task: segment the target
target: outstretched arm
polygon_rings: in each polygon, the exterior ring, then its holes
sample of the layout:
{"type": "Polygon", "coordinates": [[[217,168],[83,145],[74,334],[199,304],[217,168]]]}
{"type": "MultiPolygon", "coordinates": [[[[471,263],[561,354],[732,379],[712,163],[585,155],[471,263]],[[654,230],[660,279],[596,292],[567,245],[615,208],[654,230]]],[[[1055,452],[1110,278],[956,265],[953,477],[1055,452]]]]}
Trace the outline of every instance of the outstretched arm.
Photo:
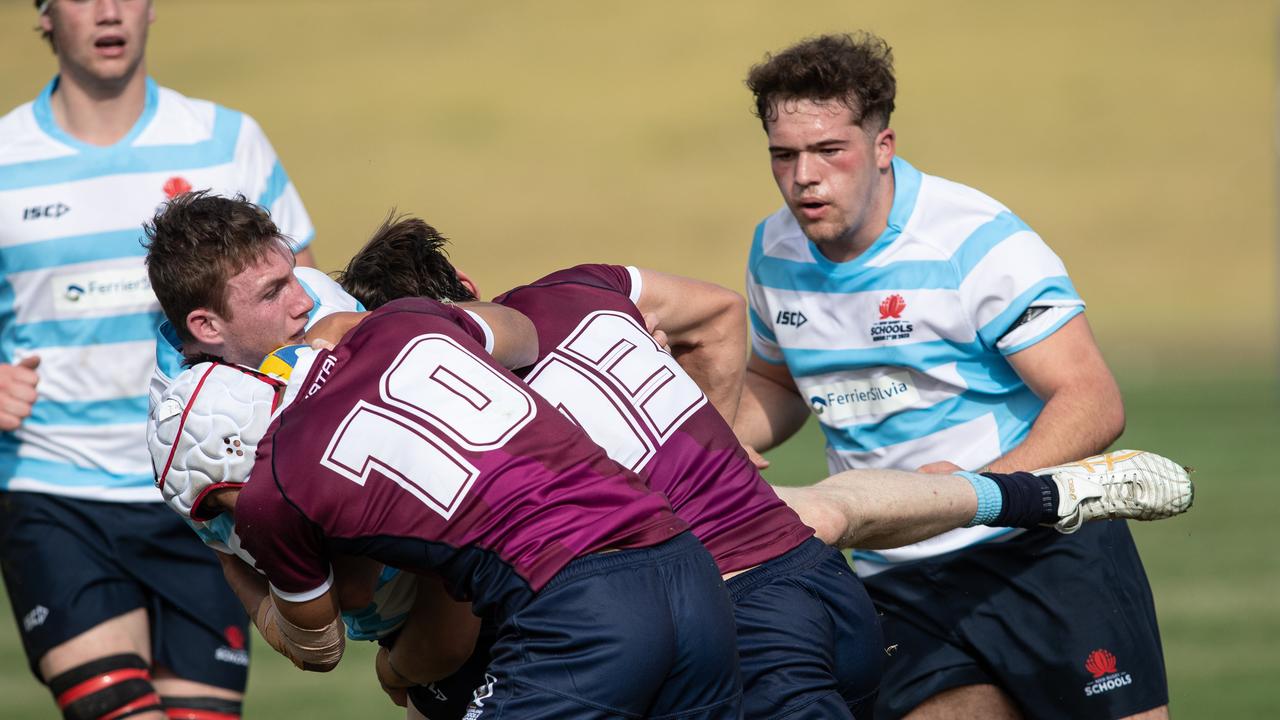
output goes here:
{"type": "Polygon", "coordinates": [[[737,412],[744,374],[744,366],[747,353],[745,300],[735,292],[711,283],[641,268],[641,290],[637,306],[643,314],[657,316],[658,329],[665,333],[670,350],[682,367],[698,384],[727,422],[732,423],[737,412]]]}

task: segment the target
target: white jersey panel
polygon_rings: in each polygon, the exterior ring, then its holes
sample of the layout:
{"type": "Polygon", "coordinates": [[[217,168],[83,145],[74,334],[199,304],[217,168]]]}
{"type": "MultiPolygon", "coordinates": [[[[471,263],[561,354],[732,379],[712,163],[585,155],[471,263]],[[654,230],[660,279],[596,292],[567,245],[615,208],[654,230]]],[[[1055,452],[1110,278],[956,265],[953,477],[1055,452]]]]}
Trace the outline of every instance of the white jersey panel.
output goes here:
{"type": "MultiPolygon", "coordinates": [[[[758,225],[749,261],[747,289],[754,351],[767,361],[784,363],[821,424],[832,472],[869,466],[913,470],[930,462],[950,461],[971,469],[985,465],[1022,441],[1043,404],[1015,373],[1003,356],[1044,339],[1084,308],[1061,262],[1033,231],[1001,204],[969,187],[923,174],[900,158],[894,159],[895,196],[885,232],[862,255],[844,264],[828,261],[804,235],[788,209],[783,207],[758,225]],[[1055,308],[1020,326],[1019,319],[1032,306],[1055,308]]],[[[856,553],[862,573],[1008,535],[1005,529],[973,528],[946,534],[917,545],[875,553],[856,553]]]]}
{"type": "Polygon", "coordinates": [[[54,120],[50,99],[58,84],[56,77],[37,98],[0,118],[0,306],[0,362],[12,362],[31,355],[40,355],[38,398],[20,431],[0,434],[0,490],[29,490],[111,501],[161,500],[155,489],[145,439],[148,384],[156,357],[154,335],[162,316],[146,275],[143,226],[170,197],[189,190],[207,188],[224,195],[242,194],[283,210],[282,232],[309,241],[313,229],[291,185],[258,127],[249,117],[206,101],[189,99],[148,79],[143,113],[131,131],[113,147],[90,146],[69,135],[54,120]],[[237,155],[239,147],[254,158],[250,168],[237,155]]]}

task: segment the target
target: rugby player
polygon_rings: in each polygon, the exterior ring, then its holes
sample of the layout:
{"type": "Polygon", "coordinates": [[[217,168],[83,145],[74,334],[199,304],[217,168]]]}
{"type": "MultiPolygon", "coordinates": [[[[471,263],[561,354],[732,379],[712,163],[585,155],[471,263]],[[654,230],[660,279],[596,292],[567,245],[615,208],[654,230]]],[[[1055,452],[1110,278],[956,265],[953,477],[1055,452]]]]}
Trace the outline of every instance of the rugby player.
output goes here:
{"type": "MultiPolygon", "coordinates": [[[[372,317],[334,351],[315,359],[319,382],[280,416],[285,428],[255,474],[264,480],[246,488],[285,489],[295,477],[306,477],[304,489],[325,488],[315,500],[347,509],[370,503],[358,517],[307,515],[329,538],[312,563],[299,563],[297,541],[285,531],[292,506],[273,494],[235,524],[240,550],[274,584],[271,594],[244,565],[229,563],[228,575],[270,642],[302,666],[324,668],[336,662],[339,600],[328,576],[298,594],[307,564],[326,574],[340,555],[370,557],[424,573],[436,567],[451,593],[474,603],[477,611],[501,618],[522,607],[520,630],[502,627],[488,673],[497,680],[486,706],[500,705],[515,715],[572,716],[583,702],[617,708],[620,713],[702,717],[736,717],[740,692],[728,600],[712,561],[667,508],[665,500],[615,463],[555,411],[500,372],[475,340],[492,347],[519,335],[512,324],[429,304],[372,317]],[[577,691],[560,676],[565,658],[538,660],[538,645],[561,619],[538,592],[561,598],[570,593],[589,606],[610,583],[627,587],[605,593],[630,597],[643,608],[614,602],[618,615],[600,620],[606,627],[572,634],[584,652],[610,652],[629,672],[592,660],[571,671],[579,680],[600,674],[579,700],[564,700],[577,691]],[[377,482],[351,475],[335,457],[369,452],[382,473],[377,482]],[[378,399],[381,380],[425,385],[407,401],[378,399]],[[353,536],[384,535],[412,527],[417,535],[384,547],[373,541],[345,545],[353,536]],[[323,408],[349,403],[355,428],[314,429],[313,424],[343,420],[323,408]],[[618,627],[644,627],[645,637],[663,628],[666,617],[667,641],[658,645],[628,635],[618,627]],[[308,642],[291,627],[300,625],[320,633],[326,652],[307,652],[308,642]],[[317,471],[281,472],[287,459],[319,463],[317,471]],[[252,520],[274,507],[286,515],[266,523],[252,520]],[[325,431],[342,441],[326,449],[319,438],[325,431]],[[439,351],[450,361],[426,368],[439,351]],[[672,583],[697,597],[675,597],[672,583]],[[367,327],[379,341],[358,340],[367,327]],[[337,480],[333,488],[320,483],[318,475],[337,480]],[[363,524],[378,517],[395,526],[363,524]],[[698,579],[709,572],[713,587],[698,579]]],[[[243,301],[211,322],[193,296],[175,291],[166,280],[178,264],[222,266],[191,286],[231,289],[230,279],[248,273],[249,287],[269,288],[290,283],[287,263],[282,268],[270,226],[227,219],[256,217],[257,210],[241,200],[195,196],[174,201],[157,217],[151,229],[151,272],[167,316],[176,325],[185,319],[194,336],[210,325],[235,343],[251,335],[234,324],[255,318],[272,323],[257,311],[283,307],[271,292],[249,293],[243,301]],[[185,225],[203,225],[212,214],[224,216],[223,257],[203,258],[169,252],[193,234],[185,225]]],[[[202,523],[214,518],[199,511],[206,494],[224,486],[222,478],[181,496],[185,514],[202,523]]],[[[155,438],[187,418],[162,399],[156,408],[155,438]]],[[[182,481],[168,479],[174,466],[153,446],[158,476],[167,498],[182,481]]],[[[571,619],[587,611],[568,601],[559,612],[571,619]]],[[[504,308],[491,308],[500,320],[520,314],[504,308]]],[[[294,488],[288,498],[303,508],[320,508],[298,499],[294,488]]],[[[171,392],[195,389],[178,381],[171,392]]],[[[280,339],[296,337],[289,324],[280,339]]]]}
{"type": "MultiPolygon", "coordinates": [[[[862,589],[837,552],[820,544],[777,499],[742,450],[733,433],[685,372],[650,339],[641,324],[645,315],[657,316],[682,364],[699,369],[730,415],[746,352],[742,300],[736,294],[710,284],[646,270],[594,264],[561,271],[497,297],[496,302],[523,311],[539,330],[538,363],[519,373],[537,391],[577,423],[615,459],[634,470],[665,495],[715,557],[735,601],[747,716],[839,717],[864,713],[878,681],[880,637],[874,615],[857,613],[862,589]]],[[[1027,526],[1061,521],[1058,490],[1052,478],[1025,474],[936,478],[882,471],[832,478],[811,493],[794,492],[802,507],[843,522],[827,540],[870,547],[893,547],[973,522],[1027,526]],[[979,509],[979,498],[1000,498],[1000,506],[979,509]],[[847,503],[851,512],[831,512],[847,503]]],[[[420,219],[406,218],[385,223],[342,273],[340,283],[372,308],[398,297],[428,295],[456,302],[475,299],[475,283],[452,267],[443,253],[445,239],[420,219]]],[[[449,681],[412,693],[415,705],[429,717],[453,717],[443,696],[474,683],[449,681]]],[[[400,642],[391,650],[401,671],[422,651],[400,642]]],[[[1162,471],[1185,478],[1180,467],[1165,461],[1162,471]]],[[[1079,505],[1071,505],[1072,519],[1063,528],[1081,520],[1079,505]]]]}
{"type": "Polygon", "coordinates": [[[313,228],[296,189],[262,130],[250,116],[161,86],[148,77],[146,47],[156,10],[151,0],[36,0],[39,29],[57,58],[57,73],[35,99],[0,117],[0,264],[4,269],[0,327],[0,553],[8,594],[31,670],[49,687],[62,714],[70,719],[120,715],[142,718],[237,717],[247,674],[246,620],[215,559],[161,503],[143,450],[147,379],[155,352],[152,333],[161,316],[138,251],[142,225],[164,199],[197,187],[244,194],[272,211],[304,264],[309,262],[313,228]]]}

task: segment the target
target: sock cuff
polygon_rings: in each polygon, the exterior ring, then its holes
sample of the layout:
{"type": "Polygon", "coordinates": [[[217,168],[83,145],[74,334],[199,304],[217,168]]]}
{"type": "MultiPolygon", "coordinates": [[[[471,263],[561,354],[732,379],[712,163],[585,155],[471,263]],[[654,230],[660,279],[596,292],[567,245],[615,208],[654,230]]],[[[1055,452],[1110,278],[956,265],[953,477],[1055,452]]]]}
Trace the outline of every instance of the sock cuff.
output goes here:
{"type": "Polygon", "coordinates": [[[972,527],[987,524],[996,518],[1002,509],[1003,503],[1002,492],[997,482],[988,477],[974,472],[960,471],[953,474],[964,478],[969,481],[977,496],[977,511],[974,517],[965,526],[972,527]]]}

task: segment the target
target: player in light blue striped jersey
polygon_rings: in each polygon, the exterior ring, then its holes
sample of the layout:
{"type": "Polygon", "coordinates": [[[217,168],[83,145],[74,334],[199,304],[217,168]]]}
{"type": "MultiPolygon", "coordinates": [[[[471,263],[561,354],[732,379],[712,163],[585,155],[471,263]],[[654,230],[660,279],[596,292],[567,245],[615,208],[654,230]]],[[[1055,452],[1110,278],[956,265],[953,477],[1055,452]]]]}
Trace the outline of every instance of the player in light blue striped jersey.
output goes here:
{"type": "Polygon", "coordinates": [[[248,660],[243,611],[222,580],[216,560],[160,501],[145,444],[148,381],[155,363],[155,329],[162,316],[143,264],[142,225],[167,200],[193,189],[243,195],[270,210],[307,264],[313,228],[297,192],[260,127],[247,115],[158,86],[146,73],[145,46],[154,11],[151,0],[37,0],[40,29],[56,54],[59,72],[34,99],[0,118],[0,358],[0,539],[6,583],[32,669],[52,690],[66,717],[89,717],[114,711],[146,712],[238,714],[248,660]]]}
{"type": "MultiPolygon", "coordinates": [[[[759,451],[778,445],[814,414],[825,435],[831,472],[867,467],[938,471],[1045,467],[1099,452],[1116,440],[1124,425],[1121,396],[1084,319],[1084,305],[1060,260],[1027,224],[998,202],[974,189],[923,173],[896,155],[896,133],[888,126],[896,92],[891,51],[883,39],[864,34],[807,39],[752,68],[747,81],[768,138],[773,175],[786,204],[756,227],[747,275],[753,354],[735,430],[759,451]]],[[[859,572],[884,615],[886,640],[897,646],[882,687],[876,717],[1122,717],[1149,712],[1161,717],[1168,700],[1163,661],[1149,587],[1127,526],[1118,521],[1094,524],[1069,537],[1047,530],[962,528],[904,548],[856,555],[859,572]],[[1099,647],[1119,657],[1133,681],[1104,694],[1084,691],[1093,679],[1085,661],[1099,647]]]]}

